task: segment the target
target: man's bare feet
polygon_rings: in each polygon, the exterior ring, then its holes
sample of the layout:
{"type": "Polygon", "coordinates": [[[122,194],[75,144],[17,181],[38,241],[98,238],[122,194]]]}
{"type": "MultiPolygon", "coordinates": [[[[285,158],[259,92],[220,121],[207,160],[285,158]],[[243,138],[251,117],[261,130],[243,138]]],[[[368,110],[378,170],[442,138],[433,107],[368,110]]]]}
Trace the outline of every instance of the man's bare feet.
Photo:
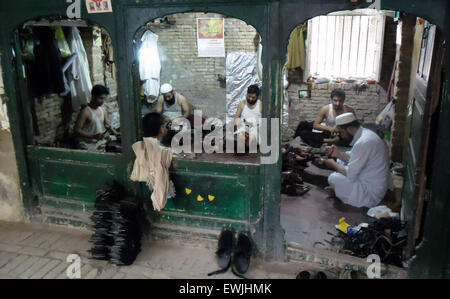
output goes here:
{"type": "Polygon", "coordinates": [[[328,186],[323,189],[327,192],[327,196],[326,199],[336,199],[336,196],[334,190],[331,186],[328,186]]]}

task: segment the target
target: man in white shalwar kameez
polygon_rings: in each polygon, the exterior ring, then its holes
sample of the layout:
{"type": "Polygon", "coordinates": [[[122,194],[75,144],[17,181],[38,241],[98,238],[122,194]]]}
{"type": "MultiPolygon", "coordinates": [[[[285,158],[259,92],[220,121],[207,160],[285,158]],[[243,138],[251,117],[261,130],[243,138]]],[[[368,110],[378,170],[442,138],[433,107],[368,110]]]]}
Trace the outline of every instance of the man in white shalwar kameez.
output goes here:
{"type": "Polygon", "coordinates": [[[331,197],[336,197],[346,204],[358,207],[373,207],[379,204],[385,195],[388,188],[390,176],[389,167],[389,158],[387,146],[381,138],[369,129],[361,127],[353,113],[345,113],[336,117],[336,124],[340,135],[345,138],[352,137],[351,151],[343,152],[333,145],[327,149],[328,155],[339,160],[329,159],[323,162],[329,168],[335,170],[329,177],[328,180],[330,187],[326,188],[331,197]]]}

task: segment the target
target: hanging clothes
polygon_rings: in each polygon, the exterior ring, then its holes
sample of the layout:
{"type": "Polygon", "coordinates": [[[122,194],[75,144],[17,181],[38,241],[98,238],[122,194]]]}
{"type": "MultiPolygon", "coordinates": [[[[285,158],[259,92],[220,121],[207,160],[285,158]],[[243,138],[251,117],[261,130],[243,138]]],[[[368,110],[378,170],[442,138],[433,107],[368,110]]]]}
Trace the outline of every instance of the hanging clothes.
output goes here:
{"type": "Polygon", "coordinates": [[[162,210],[166,204],[168,197],[173,197],[175,194],[173,184],[169,179],[169,170],[173,155],[171,149],[163,146],[160,143],[156,138],[149,137],[133,144],[132,148],[136,156],[136,158],[130,178],[132,181],[145,182],[153,191],[151,197],[154,209],[158,211],[162,210]]]}
{"type": "Polygon", "coordinates": [[[286,67],[284,67],[283,70],[283,101],[282,120],[282,124],[283,128],[287,129],[289,126],[289,108],[290,104],[288,90],[289,85],[288,76],[288,71],[286,67]]]}
{"type": "Polygon", "coordinates": [[[158,48],[157,43],[159,36],[150,31],[146,31],[143,35],[141,39],[142,43],[138,53],[140,79],[145,81],[143,85],[144,89],[144,93],[148,99],[150,97],[156,97],[159,95],[160,79],[161,66],[160,61],[158,48]]]}
{"type": "Polygon", "coordinates": [[[263,73],[262,56],[262,41],[261,37],[259,37],[259,41],[257,51],[257,72],[259,81],[263,82],[263,73]]]}
{"type": "Polygon", "coordinates": [[[105,75],[106,68],[111,75],[111,78],[115,79],[115,70],[113,54],[113,48],[112,41],[110,37],[107,33],[102,30],[101,39],[102,39],[102,43],[101,47],[103,55],[104,67],[104,79],[106,83],[106,73],[105,75]]]}
{"type": "Polygon", "coordinates": [[[33,30],[36,40],[36,44],[34,47],[33,53],[35,58],[31,72],[31,78],[32,86],[36,96],[40,96],[54,93],[58,94],[65,91],[60,50],[58,48],[54,31],[48,27],[43,26],[41,27],[34,27],[33,30]]]}
{"type": "Polygon", "coordinates": [[[307,27],[306,23],[296,27],[292,33],[290,39],[288,47],[288,59],[286,67],[289,69],[295,69],[299,67],[303,70],[305,70],[306,60],[306,52],[305,45],[304,32],[306,31],[307,27]]]}
{"type": "Polygon", "coordinates": [[[71,92],[72,100],[72,107],[75,112],[79,112],[81,105],[87,105],[90,101],[92,85],[91,81],[88,61],[86,53],[79,31],[76,27],[72,27],[70,35],[70,48],[72,53],[76,53],[74,60],[71,67],[71,71],[68,77],[71,92]]]}

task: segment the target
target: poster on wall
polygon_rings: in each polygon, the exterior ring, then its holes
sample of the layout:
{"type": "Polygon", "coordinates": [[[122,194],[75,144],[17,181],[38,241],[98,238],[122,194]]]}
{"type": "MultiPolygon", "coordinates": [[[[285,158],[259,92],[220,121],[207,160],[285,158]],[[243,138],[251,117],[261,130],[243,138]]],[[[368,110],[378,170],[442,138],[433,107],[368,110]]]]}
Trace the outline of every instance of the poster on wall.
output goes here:
{"type": "Polygon", "coordinates": [[[90,13],[107,13],[112,12],[112,9],[111,0],[86,0],[86,4],[87,12],[90,13]]]}
{"type": "Polygon", "coordinates": [[[198,57],[225,57],[224,32],[224,18],[197,18],[197,35],[198,53],[198,57]]]}

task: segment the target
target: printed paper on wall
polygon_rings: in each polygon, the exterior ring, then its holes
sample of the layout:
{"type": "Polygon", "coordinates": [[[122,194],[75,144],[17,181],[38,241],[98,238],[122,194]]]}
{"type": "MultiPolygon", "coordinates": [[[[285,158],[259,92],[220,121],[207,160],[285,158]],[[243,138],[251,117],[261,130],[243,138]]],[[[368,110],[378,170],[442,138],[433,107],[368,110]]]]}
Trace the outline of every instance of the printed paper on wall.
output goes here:
{"type": "Polygon", "coordinates": [[[224,32],[224,18],[197,18],[197,35],[198,53],[198,57],[225,57],[224,32]]]}
{"type": "Polygon", "coordinates": [[[112,12],[112,9],[111,0],[86,0],[86,4],[87,12],[90,13],[105,13],[112,12]]]}

